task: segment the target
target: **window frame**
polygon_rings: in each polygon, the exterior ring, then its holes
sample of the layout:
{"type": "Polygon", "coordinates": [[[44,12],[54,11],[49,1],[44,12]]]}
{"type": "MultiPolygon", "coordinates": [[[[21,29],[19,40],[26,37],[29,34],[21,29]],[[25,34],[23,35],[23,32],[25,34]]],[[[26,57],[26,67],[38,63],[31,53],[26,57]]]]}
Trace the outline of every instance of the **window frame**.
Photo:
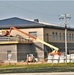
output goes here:
{"type": "Polygon", "coordinates": [[[37,37],[37,31],[30,31],[29,34],[35,37],[37,37]]]}

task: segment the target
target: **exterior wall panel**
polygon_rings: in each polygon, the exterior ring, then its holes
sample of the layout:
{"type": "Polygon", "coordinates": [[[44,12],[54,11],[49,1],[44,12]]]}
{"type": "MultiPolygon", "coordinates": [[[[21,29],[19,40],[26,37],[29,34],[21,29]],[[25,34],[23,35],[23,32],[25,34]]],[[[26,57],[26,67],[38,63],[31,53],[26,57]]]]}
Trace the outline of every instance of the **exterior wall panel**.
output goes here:
{"type": "Polygon", "coordinates": [[[39,61],[45,60],[44,59],[44,44],[40,43],[41,42],[38,42],[34,43],[31,47],[32,51],[33,49],[35,53],[34,54],[35,57],[39,59],[39,61]]]}
{"type": "MultiPolygon", "coordinates": [[[[24,32],[25,32],[29,34],[29,32],[33,32],[37,31],[37,38],[44,40],[43,39],[43,28],[27,28],[25,29],[19,29],[22,30],[24,32]]],[[[15,30],[12,30],[11,35],[16,36],[18,34],[25,38],[30,38],[30,37],[23,34],[22,33],[15,30]]],[[[36,42],[33,38],[32,41],[33,39],[36,43],[37,41],[36,42]]]]}
{"type": "MultiPolygon", "coordinates": [[[[47,41],[46,35],[48,32],[49,37],[49,41],[47,42],[53,42],[58,43],[56,42],[61,43],[59,42],[64,43],[65,42],[64,37],[66,37],[62,34],[65,34],[65,30],[57,29],[45,28],[44,29],[44,37],[45,35],[44,40],[47,41]],[[52,38],[52,32],[59,34],[58,35],[58,40],[55,39],[54,41],[52,38]],[[60,40],[60,34],[61,32],[61,36],[62,40],[60,40]]],[[[73,39],[74,37],[74,31],[68,31],[70,30],[67,31],[68,37],[68,43],[74,43],[74,38],[72,41],[72,33],[73,35],[73,39]],[[70,38],[70,33],[71,35],[71,41],[70,38]]],[[[56,35],[55,34],[55,36],[56,36],[56,35]]]]}
{"type": "Polygon", "coordinates": [[[7,62],[12,61],[13,62],[17,62],[17,46],[15,45],[0,45],[0,60],[4,61],[2,62],[7,62]],[[11,60],[6,59],[8,58],[7,51],[10,50],[11,52],[11,60]]]}
{"type": "Polygon", "coordinates": [[[27,54],[31,54],[31,46],[30,45],[22,44],[18,44],[17,47],[17,60],[20,61],[26,61],[27,54]]]}
{"type": "MultiPolygon", "coordinates": [[[[44,28],[44,40],[50,44],[54,46],[59,48],[59,52],[60,52],[64,53],[65,51],[65,36],[63,35],[65,32],[65,30],[58,29],[44,28]],[[58,40],[55,39],[54,41],[52,35],[53,32],[58,34],[58,40]],[[48,41],[46,36],[47,32],[49,36],[48,37],[48,41]],[[60,38],[60,32],[61,34],[61,41],[60,38]]],[[[71,53],[71,50],[73,53],[74,49],[74,45],[73,47],[74,43],[74,31],[69,31],[68,29],[67,34],[67,47],[68,53],[71,53]],[[73,36],[72,37],[72,35],[73,35],[73,36]]],[[[45,49],[45,53],[47,53],[47,54],[53,50],[49,47],[46,47],[45,45],[46,51],[45,49]]]]}

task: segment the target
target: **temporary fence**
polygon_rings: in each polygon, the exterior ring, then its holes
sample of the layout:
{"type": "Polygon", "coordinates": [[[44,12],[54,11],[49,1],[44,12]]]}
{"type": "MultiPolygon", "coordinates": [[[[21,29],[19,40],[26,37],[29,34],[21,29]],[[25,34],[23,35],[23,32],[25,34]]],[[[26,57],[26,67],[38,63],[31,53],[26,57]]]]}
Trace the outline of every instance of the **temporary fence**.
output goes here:
{"type": "Polygon", "coordinates": [[[71,54],[67,55],[67,56],[67,60],[65,55],[59,55],[61,56],[57,55],[53,55],[55,56],[49,54],[47,59],[47,63],[66,63],[66,60],[68,64],[69,63],[73,63],[74,61],[74,54],[71,54]]]}

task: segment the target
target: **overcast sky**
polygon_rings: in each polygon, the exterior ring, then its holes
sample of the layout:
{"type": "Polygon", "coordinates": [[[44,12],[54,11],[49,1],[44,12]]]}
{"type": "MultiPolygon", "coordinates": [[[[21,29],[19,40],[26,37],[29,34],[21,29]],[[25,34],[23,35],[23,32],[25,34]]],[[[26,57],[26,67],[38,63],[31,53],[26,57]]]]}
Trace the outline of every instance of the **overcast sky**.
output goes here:
{"type": "Polygon", "coordinates": [[[17,1],[13,0],[0,0],[0,20],[3,19],[14,17],[24,18],[27,19],[31,19],[31,20],[35,19],[39,19],[40,21],[56,24],[63,24],[64,21],[60,20],[59,19],[59,18],[61,14],[65,14],[66,13],[71,15],[71,19],[69,20],[68,21],[69,26],[68,24],[68,26],[72,27],[73,26],[74,28],[74,1],[72,0],[15,0],[17,1]]]}

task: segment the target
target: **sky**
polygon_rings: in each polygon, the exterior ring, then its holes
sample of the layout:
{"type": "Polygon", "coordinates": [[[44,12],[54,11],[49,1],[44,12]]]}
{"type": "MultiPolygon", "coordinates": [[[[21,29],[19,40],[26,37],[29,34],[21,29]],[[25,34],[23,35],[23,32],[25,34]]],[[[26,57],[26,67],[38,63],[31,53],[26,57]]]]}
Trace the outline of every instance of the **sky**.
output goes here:
{"type": "Polygon", "coordinates": [[[69,27],[74,27],[74,1],[72,0],[0,0],[0,20],[3,19],[15,17],[19,17],[20,18],[34,20],[35,19],[39,19],[40,22],[52,23],[53,24],[58,24],[62,26],[63,25],[64,27],[64,20],[59,20],[61,14],[70,14],[71,18],[72,19],[68,19],[67,22],[67,23],[69,27]]]}

